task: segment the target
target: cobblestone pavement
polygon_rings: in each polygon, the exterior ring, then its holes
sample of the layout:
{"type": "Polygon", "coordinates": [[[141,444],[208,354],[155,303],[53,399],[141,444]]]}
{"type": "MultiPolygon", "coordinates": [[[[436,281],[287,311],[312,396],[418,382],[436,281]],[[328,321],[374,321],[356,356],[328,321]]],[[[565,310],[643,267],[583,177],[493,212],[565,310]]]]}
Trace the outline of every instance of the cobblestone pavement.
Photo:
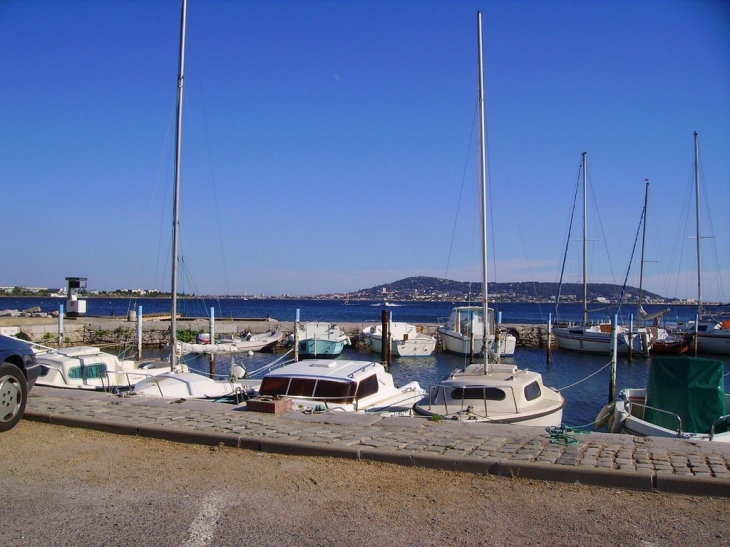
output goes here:
{"type": "Polygon", "coordinates": [[[293,412],[278,415],[246,411],[245,407],[204,401],[162,399],[132,395],[123,397],[106,393],[58,389],[36,386],[31,393],[24,418],[54,424],[209,445],[222,443],[229,446],[288,454],[365,459],[443,469],[635,489],[730,497],[730,445],[724,443],[694,442],[678,439],[643,438],[603,433],[552,434],[543,428],[444,421],[436,422],[421,418],[395,417],[350,413],[308,414],[293,412]]]}

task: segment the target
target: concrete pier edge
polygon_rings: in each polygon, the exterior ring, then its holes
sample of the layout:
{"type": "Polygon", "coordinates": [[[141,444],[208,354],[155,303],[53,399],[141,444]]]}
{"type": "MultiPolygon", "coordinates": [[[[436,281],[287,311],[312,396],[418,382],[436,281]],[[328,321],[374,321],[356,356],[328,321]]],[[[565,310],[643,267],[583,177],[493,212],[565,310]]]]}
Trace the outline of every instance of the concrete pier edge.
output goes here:
{"type": "Polygon", "coordinates": [[[125,435],[207,446],[224,446],[260,452],[293,456],[330,457],[361,461],[371,461],[404,466],[552,482],[559,482],[613,488],[698,496],[730,497],[730,479],[640,470],[608,469],[575,465],[560,465],[548,462],[514,461],[492,458],[468,458],[430,453],[420,453],[404,450],[381,450],[369,447],[314,443],[273,438],[261,438],[231,433],[202,431],[191,428],[142,424],[114,419],[103,419],[37,410],[28,408],[23,419],[55,425],[89,429],[112,434],[125,435]]]}

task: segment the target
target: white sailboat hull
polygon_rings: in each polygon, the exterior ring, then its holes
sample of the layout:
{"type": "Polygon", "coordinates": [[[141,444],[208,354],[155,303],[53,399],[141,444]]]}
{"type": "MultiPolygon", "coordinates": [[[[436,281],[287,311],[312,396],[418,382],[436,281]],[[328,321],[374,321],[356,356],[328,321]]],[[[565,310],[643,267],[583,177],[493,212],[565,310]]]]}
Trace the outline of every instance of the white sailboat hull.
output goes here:
{"type": "MultiPolygon", "coordinates": [[[[568,327],[554,328],[552,332],[559,348],[572,351],[609,355],[611,351],[611,333],[609,328],[607,333],[600,329],[601,325],[568,327]]],[[[617,354],[629,354],[629,346],[634,353],[641,354],[648,350],[650,339],[646,330],[630,334],[626,332],[617,332],[617,354]]]]}

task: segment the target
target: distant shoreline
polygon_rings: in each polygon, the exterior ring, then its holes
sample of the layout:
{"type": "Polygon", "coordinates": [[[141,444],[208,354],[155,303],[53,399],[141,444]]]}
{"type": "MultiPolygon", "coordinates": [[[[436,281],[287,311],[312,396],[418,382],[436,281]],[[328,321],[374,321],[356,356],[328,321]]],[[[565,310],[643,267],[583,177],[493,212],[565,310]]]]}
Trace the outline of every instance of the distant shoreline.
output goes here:
{"type": "MultiPolygon", "coordinates": [[[[370,304],[376,302],[383,302],[383,299],[357,299],[342,297],[294,296],[279,297],[275,296],[257,297],[247,297],[227,295],[218,295],[186,296],[178,295],[178,300],[236,300],[265,301],[269,300],[282,301],[318,301],[341,302],[347,301],[351,304],[370,304]]],[[[81,298],[91,300],[117,299],[138,300],[170,300],[170,294],[150,295],[124,295],[120,294],[90,295],[82,294],[81,298]]],[[[470,304],[466,299],[404,299],[388,298],[387,301],[393,303],[450,303],[454,305],[479,305],[477,300],[472,300],[470,304]]],[[[498,299],[489,301],[489,304],[528,304],[555,305],[555,301],[545,300],[498,299]]],[[[681,300],[660,300],[654,299],[650,302],[644,302],[644,304],[696,307],[698,303],[681,300]]],[[[68,297],[58,297],[31,295],[1,295],[0,299],[45,299],[65,301],[68,297]]],[[[721,307],[730,305],[730,303],[712,302],[703,302],[703,307],[721,307]]],[[[590,301],[589,304],[597,304],[613,306],[619,305],[619,301],[600,302],[590,301]]],[[[575,300],[564,300],[560,304],[579,304],[582,302],[575,300]]],[[[638,305],[636,301],[621,302],[622,306],[638,305]]]]}

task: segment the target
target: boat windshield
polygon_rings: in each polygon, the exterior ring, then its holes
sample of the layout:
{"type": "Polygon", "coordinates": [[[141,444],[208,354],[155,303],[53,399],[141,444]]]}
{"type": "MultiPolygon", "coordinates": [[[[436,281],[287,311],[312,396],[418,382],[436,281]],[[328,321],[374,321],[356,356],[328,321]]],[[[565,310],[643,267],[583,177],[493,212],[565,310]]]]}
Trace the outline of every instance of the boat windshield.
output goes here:
{"type": "Polygon", "coordinates": [[[489,400],[500,401],[506,399],[506,394],[502,389],[491,387],[460,387],[452,390],[451,395],[452,399],[457,400],[467,399],[482,400],[489,400]]]}
{"type": "Polygon", "coordinates": [[[264,377],[258,393],[263,396],[284,396],[310,398],[327,402],[346,404],[352,404],[357,388],[357,384],[353,382],[309,378],[291,377],[264,377]]]}

